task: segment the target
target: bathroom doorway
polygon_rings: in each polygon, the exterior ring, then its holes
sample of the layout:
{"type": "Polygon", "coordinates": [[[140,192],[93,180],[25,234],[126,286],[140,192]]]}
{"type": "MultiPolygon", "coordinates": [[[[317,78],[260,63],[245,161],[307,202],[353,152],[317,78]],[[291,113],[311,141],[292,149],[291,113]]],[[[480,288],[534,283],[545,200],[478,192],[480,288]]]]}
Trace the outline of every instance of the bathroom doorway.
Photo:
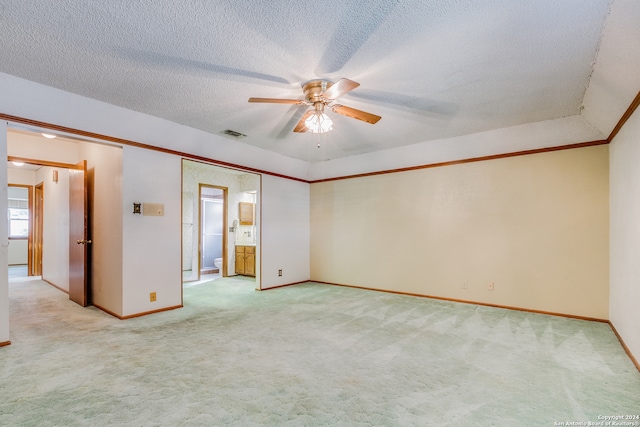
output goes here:
{"type": "MultiPolygon", "coordinates": [[[[200,274],[203,267],[210,267],[210,250],[204,248],[204,260],[202,254],[201,241],[223,239],[222,257],[213,256],[214,267],[216,258],[222,258],[222,268],[218,268],[217,276],[224,280],[214,281],[219,283],[235,279],[254,281],[256,289],[260,289],[260,267],[261,263],[260,232],[260,196],[261,178],[259,174],[183,159],[182,166],[182,278],[182,288],[209,283],[212,279],[200,274]],[[201,195],[201,188],[216,188],[224,190],[223,237],[207,236],[208,232],[202,233],[200,229],[201,195]],[[244,259],[245,272],[238,268],[237,261],[243,257],[239,256],[238,246],[253,246],[254,263],[251,263],[251,269],[255,276],[246,274],[246,259],[244,259]],[[252,213],[254,217],[251,225],[245,225],[240,215],[242,202],[253,203],[252,213]]],[[[212,193],[205,191],[206,200],[217,197],[212,193]]],[[[205,201],[205,206],[210,203],[205,201]]]]}
{"type": "Polygon", "coordinates": [[[227,196],[228,188],[204,184],[199,184],[199,272],[199,281],[205,276],[210,280],[227,276],[226,265],[227,242],[225,229],[227,229],[227,196]]]}

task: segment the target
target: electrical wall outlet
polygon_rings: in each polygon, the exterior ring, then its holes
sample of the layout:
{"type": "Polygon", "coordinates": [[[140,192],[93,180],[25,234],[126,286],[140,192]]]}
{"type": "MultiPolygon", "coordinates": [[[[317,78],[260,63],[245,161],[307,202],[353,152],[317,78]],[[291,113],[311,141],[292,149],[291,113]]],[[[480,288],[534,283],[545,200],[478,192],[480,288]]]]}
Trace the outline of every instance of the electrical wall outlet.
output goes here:
{"type": "Polygon", "coordinates": [[[468,287],[468,285],[466,281],[462,281],[461,284],[461,288],[463,289],[467,289],[468,287]]]}
{"type": "Polygon", "coordinates": [[[149,297],[150,297],[150,302],[155,302],[156,300],[156,292],[151,292],[149,297]]]}
{"type": "Polygon", "coordinates": [[[282,276],[282,271],[284,270],[280,269],[278,271],[278,275],[279,277],[282,276]]]}
{"type": "Polygon", "coordinates": [[[494,289],[494,282],[489,282],[488,286],[488,290],[491,291],[495,290],[494,289]]]}

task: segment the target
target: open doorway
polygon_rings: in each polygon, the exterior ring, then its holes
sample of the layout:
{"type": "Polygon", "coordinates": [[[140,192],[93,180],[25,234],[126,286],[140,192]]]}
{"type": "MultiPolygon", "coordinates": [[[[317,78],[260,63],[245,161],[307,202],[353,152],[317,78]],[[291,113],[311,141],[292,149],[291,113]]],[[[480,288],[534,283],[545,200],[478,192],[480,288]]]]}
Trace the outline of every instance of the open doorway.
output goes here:
{"type": "Polygon", "coordinates": [[[227,188],[204,184],[200,184],[199,187],[199,249],[199,280],[214,280],[218,278],[227,276],[226,265],[227,233],[224,232],[227,228],[227,188]]]}
{"type": "Polygon", "coordinates": [[[33,239],[34,235],[33,219],[34,215],[33,210],[33,185],[15,184],[9,183],[7,192],[8,198],[7,202],[8,210],[7,214],[9,246],[8,247],[8,266],[10,279],[19,279],[40,274],[37,269],[37,260],[34,261],[33,239]]]}
{"type": "Polygon", "coordinates": [[[21,169],[8,168],[8,223],[10,239],[14,242],[9,261],[9,274],[14,278],[20,277],[21,271],[25,277],[41,279],[53,286],[69,294],[71,300],[83,306],[90,305],[90,271],[89,204],[91,184],[85,160],[75,165],[9,156],[9,163],[21,169]],[[50,264],[46,277],[44,273],[44,259],[50,264]],[[16,183],[25,180],[35,183],[34,185],[16,183]],[[45,187],[48,196],[45,204],[45,187]],[[45,215],[45,205],[49,208],[45,215]]]}
{"type": "MultiPolygon", "coordinates": [[[[91,138],[85,139],[56,130],[54,134],[43,135],[40,130],[29,125],[9,123],[6,130],[6,145],[7,161],[24,164],[19,168],[7,167],[7,183],[27,184],[34,187],[42,183],[44,191],[42,241],[42,274],[39,279],[69,295],[70,299],[82,305],[92,305],[114,316],[125,316],[125,308],[134,313],[137,308],[124,307],[124,251],[132,246],[126,244],[125,226],[132,218],[124,207],[124,149],[119,143],[91,138]],[[82,285],[83,295],[75,300],[76,291],[75,283],[82,285]],[[71,203],[77,194],[83,209],[76,209],[76,203],[71,203]],[[84,254],[84,258],[74,256],[75,249],[84,254]],[[76,185],[76,181],[83,181],[83,186],[76,185]]],[[[177,306],[180,294],[174,291],[169,297],[177,306]]],[[[172,251],[179,251],[179,242],[175,242],[172,251]]],[[[175,221],[178,216],[174,206],[173,216],[175,221]]],[[[173,193],[176,198],[179,190],[179,185],[173,193]]]]}
{"type": "Polygon", "coordinates": [[[220,167],[189,160],[183,160],[182,205],[182,270],[184,287],[207,283],[233,276],[254,282],[259,290],[260,276],[259,202],[260,175],[243,171],[220,167]],[[201,222],[202,217],[206,221],[208,217],[219,218],[209,227],[201,222]],[[242,213],[242,207],[251,206],[249,220],[242,213]]]}

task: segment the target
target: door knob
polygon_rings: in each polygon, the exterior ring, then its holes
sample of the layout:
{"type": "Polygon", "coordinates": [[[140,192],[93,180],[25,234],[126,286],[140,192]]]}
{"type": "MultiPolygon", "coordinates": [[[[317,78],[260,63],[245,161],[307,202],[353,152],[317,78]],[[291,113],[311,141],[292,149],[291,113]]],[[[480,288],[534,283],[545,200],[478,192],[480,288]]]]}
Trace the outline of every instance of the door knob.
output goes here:
{"type": "Polygon", "coordinates": [[[90,244],[93,242],[90,240],[86,240],[82,239],[84,240],[77,240],[77,244],[90,244]]]}

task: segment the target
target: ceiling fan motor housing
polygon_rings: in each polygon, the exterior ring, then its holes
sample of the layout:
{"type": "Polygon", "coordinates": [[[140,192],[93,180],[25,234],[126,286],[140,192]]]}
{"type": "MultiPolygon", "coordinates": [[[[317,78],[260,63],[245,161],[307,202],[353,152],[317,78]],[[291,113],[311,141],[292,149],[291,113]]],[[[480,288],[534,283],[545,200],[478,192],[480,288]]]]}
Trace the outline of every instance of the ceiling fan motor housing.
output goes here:
{"type": "Polygon", "coordinates": [[[318,79],[316,80],[312,80],[307,82],[302,85],[303,93],[304,91],[305,98],[309,103],[314,104],[318,102],[326,103],[325,98],[321,95],[334,84],[327,80],[318,79]]]}

